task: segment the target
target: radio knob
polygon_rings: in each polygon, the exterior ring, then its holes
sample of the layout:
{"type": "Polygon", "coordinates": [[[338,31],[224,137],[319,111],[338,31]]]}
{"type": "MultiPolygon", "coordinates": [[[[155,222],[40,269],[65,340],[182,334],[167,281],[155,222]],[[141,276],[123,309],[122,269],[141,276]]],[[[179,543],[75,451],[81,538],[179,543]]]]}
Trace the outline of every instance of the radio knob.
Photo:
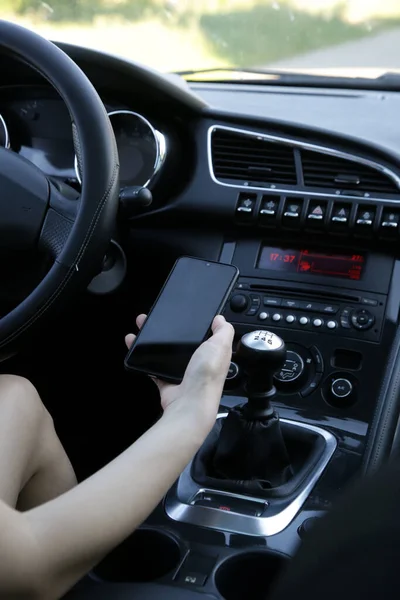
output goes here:
{"type": "Polygon", "coordinates": [[[353,312],[351,316],[351,322],[353,326],[357,329],[362,330],[366,330],[372,327],[375,321],[375,317],[371,312],[366,309],[358,309],[353,312]]]}
{"type": "Polygon", "coordinates": [[[245,295],[241,294],[235,294],[230,300],[230,307],[233,312],[238,312],[236,313],[243,312],[247,307],[249,302],[248,299],[245,295]]]}

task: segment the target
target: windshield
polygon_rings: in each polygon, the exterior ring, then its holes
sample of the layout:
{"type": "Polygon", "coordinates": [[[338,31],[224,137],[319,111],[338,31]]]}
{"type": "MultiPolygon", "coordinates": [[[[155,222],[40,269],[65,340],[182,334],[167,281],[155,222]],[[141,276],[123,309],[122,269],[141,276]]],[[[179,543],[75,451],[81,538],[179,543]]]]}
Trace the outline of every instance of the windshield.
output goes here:
{"type": "MultiPolygon", "coordinates": [[[[189,71],[187,79],[213,79],[211,72],[195,74],[197,70],[228,69],[223,79],[235,79],[233,68],[250,68],[263,71],[273,69],[329,75],[376,77],[387,71],[400,71],[400,0],[47,0],[0,0],[1,17],[29,27],[48,38],[94,48],[141,62],[157,69],[170,72],[189,71]]],[[[220,70],[217,78],[222,79],[220,70]]]]}

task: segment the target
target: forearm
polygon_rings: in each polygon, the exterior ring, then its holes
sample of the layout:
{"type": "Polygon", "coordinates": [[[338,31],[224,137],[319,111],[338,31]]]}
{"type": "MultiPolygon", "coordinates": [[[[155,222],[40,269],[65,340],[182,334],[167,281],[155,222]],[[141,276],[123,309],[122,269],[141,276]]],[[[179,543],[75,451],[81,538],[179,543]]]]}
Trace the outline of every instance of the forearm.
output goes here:
{"type": "Polygon", "coordinates": [[[207,428],[194,423],[190,417],[175,415],[173,419],[166,415],[132,446],[106,467],[64,495],[26,513],[26,517],[38,546],[41,550],[41,560],[46,569],[45,578],[50,581],[51,597],[56,597],[67,589],[88,570],[93,566],[112,548],[119,543],[144,521],[165,494],[198,449],[208,432],[207,428]]]}

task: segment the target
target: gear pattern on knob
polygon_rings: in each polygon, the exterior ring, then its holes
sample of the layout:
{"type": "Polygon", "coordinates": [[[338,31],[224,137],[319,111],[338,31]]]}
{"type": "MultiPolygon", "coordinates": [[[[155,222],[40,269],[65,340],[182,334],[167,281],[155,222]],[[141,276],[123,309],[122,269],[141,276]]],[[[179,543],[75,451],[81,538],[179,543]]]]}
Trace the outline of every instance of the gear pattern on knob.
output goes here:
{"type": "Polygon", "coordinates": [[[284,346],[284,342],[279,336],[272,332],[265,330],[256,330],[243,335],[242,340],[241,339],[243,345],[256,351],[266,351],[266,352],[279,350],[284,346]]]}

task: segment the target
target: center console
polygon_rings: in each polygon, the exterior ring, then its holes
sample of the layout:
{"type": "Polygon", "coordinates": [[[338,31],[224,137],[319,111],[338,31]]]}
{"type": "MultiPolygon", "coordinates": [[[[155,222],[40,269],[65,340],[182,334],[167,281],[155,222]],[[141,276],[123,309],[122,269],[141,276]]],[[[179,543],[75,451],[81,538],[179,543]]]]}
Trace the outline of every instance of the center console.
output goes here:
{"type": "Polygon", "coordinates": [[[237,265],[241,275],[225,309],[225,317],[235,326],[234,350],[216,425],[200,452],[185,470],[143,527],[107,557],[82,586],[82,596],[74,594],[74,600],[82,597],[98,583],[99,597],[148,597],[241,600],[248,597],[265,598],[275,578],[315,524],[351,480],[361,472],[372,426],[376,422],[382,381],[397,328],[400,299],[400,265],[392,255],[366,249],[355,253],[346,248],[322,249],[321,244],[282,244],[250,237],[225,241],[219,260],[237,265]],[[242,348],[247,338],[253,346],[252,351],[270,345],[274,351],[280,348],[278,340],[283,340],[286,353],[272,360],[251,358],[242,348]],[[273,434],[260,431],[274,419],[273,434]],[[251,432],[244,442],[242,433],[251,432]]]}
{"type": "MultiPolygon", "coordinates": [[[[239,490],[215,479],[200,479],[196,470],[197,458],[188,466],[166,497],[164,508],[169,524],[184,531],[223,532],[226,544],[231,545],[241,538],[243,545],[252,546],[263,541],[270,550],[291,554],[315,521],[330,506],[336,495],[361,471],[369,432],[377,407],[382,378],[396,330],[400,297],[398,263],[389,255],[373,251],[325,250],[310,243],[307,248],[296,244],[285,247],[258,239],[250,238],[225,243],[219,260],[237,265],[241,275],[226,307],[225,316],[236,327],[235,346],[218,420],[222,424],[234,410],[241,410],[249,396],[248,377],[240,348],[242,337],[251,332],[267,331],[285,340],[286,358],[272,377],[276,392],[270,403],[279,415],[282,433],[290,456],[298,457],[304,468],[292,486],[265,490],[252,484],[239,490]],[[299,451],[298,439],[309,442],[310,453],[299,451]]],[[[223,424],[216,427],[210,436],[221,436],[223,424]]],[[[217,443],[215,438],[204,445],[211,447],[217,443]]]]}

